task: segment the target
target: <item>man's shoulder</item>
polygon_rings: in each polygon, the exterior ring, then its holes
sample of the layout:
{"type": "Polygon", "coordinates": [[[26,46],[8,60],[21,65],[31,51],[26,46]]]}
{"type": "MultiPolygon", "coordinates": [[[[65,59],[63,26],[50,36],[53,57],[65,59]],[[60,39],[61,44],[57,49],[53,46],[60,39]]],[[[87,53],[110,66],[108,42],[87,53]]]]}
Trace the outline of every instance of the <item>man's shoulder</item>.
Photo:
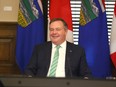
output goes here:
{"type": "Polygon", "coordinates": [[[80,55],[82,54],[83,56],[85,54],[85,50],[82,46],[78,45],[77,45],[73,43],[68,42],[67,45],[67,50],[72,50],[73,54],[75,55],[79,54],[77,55],[81,54],[80,55]]]}
{"type": "Polygon", "coordinates": [[[73,49],[83,49],[83,47],[79,45],[73,43],[67,42],[67,46],[73,49]]]}
{"type": "Polygon", "coordinates": [[[35,45],[37,46],[39,46],[50,45],[51,43],[51,41],[49,41],[39,44],[35,45]]]}
{"type": "Polygon", "coordinates": [[[52,44],[51,41],[47,41],[49,42],[40,43],[42,44],[37,44],[36,47],[46,47],[51,45],[52,44]]]}

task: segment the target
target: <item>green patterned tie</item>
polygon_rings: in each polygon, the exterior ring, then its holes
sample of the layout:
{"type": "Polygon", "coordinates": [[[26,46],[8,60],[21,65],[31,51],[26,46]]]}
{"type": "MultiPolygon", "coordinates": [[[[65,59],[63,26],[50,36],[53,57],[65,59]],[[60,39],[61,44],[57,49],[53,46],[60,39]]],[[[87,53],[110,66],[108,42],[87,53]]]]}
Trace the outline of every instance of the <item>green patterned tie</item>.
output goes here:
{"type": "Polygon", "coordinates": [[[58,46],[60,45],[56,46],[56,51],[55,51],[52,63],[50,70],[49,77],[55,77],[57,65],[58,63],[59,54],[59,50],[60,46],[58,46]]]}

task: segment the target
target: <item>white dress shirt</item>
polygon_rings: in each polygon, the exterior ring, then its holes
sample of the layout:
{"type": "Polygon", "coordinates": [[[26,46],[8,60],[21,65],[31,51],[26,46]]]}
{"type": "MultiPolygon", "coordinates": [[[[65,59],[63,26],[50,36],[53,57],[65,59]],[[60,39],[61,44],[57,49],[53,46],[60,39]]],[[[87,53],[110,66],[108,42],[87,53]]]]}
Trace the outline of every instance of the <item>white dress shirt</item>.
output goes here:
{"type": "MultiPolygon", "coordinates": [[[[61,47],[59,49],[59,56],[58,63],[56,71],[56,76],[54,77],[65,77],[65,63],[66,49],[66,41],[64,42],[60,45],[61,47]]],[[[56,49],[56,45],[54,44],[52,44],[52,48],[51,59],[49,70],[47,76],[48,76],[50,72],[50,68],[52,63],[53,57],[56,49]]]]}

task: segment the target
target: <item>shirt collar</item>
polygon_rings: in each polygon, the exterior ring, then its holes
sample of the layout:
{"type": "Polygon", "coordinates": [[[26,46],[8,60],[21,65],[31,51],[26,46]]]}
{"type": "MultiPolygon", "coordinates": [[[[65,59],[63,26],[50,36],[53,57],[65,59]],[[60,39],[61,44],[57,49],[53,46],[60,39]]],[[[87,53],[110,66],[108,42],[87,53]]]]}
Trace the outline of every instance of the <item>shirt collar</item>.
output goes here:
{"type": "MultiPolygon", "coordinates": [[[[61,48],[66,46],[66,41],[64,41],[61,45],[60,43],[61,48]]],[[[55,49],[56,45],[52,43],[53,49],[54,47],[55,49]]]]}

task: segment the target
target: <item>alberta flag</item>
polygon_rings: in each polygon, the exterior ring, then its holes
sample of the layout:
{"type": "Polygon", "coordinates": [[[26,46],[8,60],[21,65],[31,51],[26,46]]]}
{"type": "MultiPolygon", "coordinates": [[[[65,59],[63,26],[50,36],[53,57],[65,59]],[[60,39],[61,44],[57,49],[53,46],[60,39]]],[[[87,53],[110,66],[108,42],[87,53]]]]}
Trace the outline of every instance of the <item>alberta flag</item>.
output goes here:
{"type": "Polygon", "coordinates": [[[36,44],[39,44],[44,42],[44,30],[43,17],[41,0],[20,0],[19,8],[18,17],[18,24],[16,44],[16,61],[19,67],[20,68],[22,73],[23,73],[26,66],[29,62],[30,58],[32,54],[33,49],[36,44]]]}
{"type": "Polygon", "coordinates": [[[93,77],[100,78],[104,78],[110,76],[111,76],[111,72],[110,59],[110,53],[109,48],[108,35],[107,22],[105,8],[104,0],[82,0],[82,3],[80,19],[79,36],[79,45],[80,45],[84,48],[86,52],[86,56],[88,64],[89,67],[92,73],[93,77]]]}

